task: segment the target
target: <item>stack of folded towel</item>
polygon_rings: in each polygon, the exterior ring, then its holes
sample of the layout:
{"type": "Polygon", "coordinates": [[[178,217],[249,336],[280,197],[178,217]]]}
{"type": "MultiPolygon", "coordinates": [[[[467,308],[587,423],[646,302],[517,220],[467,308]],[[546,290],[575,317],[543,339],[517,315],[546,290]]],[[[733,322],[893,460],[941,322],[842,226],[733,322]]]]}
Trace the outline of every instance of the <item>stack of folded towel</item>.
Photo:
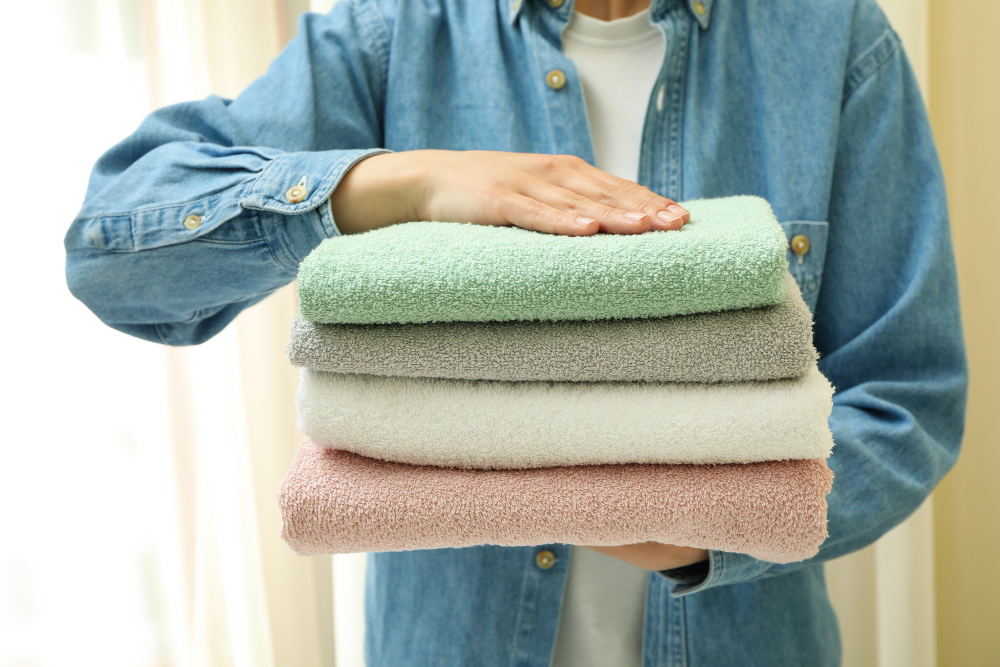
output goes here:
{"type": "Polygon", "coordinates": [[[299,276],[300,313],[293,326],[288,358],[301,369],[298,405],[303,440],[280,493],[284,540],[300,555],[499,544],[513,546],[552,543],[615,545],[652,541],[740,552],[778,563],[813,556],[827,535],[825,511],[833,475],[826,462],[834,442],[828,427],[834,389],[817,368],[810,313],[787,266],[785,236],[765,199],[744,196],[686,202],[692,220],[680,231],[574,237],[503,227],[417,221],[323,242],[301,264],[299,276]]]}

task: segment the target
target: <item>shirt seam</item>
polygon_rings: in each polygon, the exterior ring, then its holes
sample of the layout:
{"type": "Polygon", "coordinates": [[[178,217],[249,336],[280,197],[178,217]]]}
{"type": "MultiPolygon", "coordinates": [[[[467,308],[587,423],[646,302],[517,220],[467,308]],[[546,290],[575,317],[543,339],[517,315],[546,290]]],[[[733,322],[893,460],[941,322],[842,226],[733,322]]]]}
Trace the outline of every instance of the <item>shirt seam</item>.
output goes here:
{"type": "MultiPolygon", "coordinates": [[[[683,12],[678,12],[673,16],[674,23],[677,27],[677,37],[678,47],[673,56],[672,62],[673,68],[672,77],[675,82],[676,98],[675,106],[676,110],[673,120],[673,127],[668,129],[667,139],[669,144],[672,132],[676,134],[677,155],[676,164],[670,165],[676,175],[676,187],[671,190],[677,193],[678,199],[684,199],[685,133],[684,129],[685,125],[687,94],[689,85],[688,74],[691,59],[689,53],[693,39],[692,34],[696,32],[698,23],[690,21],[690,14],[686,22],[682,21],[683,12]]],[[[666,34],[664,30],[664,36],[666,44],[666,34]]]]}
{"type": "MultiPolygon", "coordinates": [[[[537,13],[534,13],[530,16],[531,28],[528,32],[530,39],[530,46],[536,67],[536,73],[540,74],[543,72],[542,65],[539,53],[539,46],[538,42],[540,33],[539,27],[537,23],[539,20],[537,13]]],[[[549,104],[545,98],[546,91],[542,90],[542,107],[545,113],[546,122],[550,132],[550,151],[554,153],[556,148],[555,138],[552,134],[551,129],[553,125],[549,104]]],[[[560,45],[561,43],[561,34],[560,36],[560,45]]]]}
{"type": "Polygon", "coordinates": [[[510,655],[509,667],[514,667],[517,661],[519,642],[519,634],[523,612],[524,592],[527,580],[531,573],[530,565],[525,567],[521,581],[521,587],[517,612],[515,620],[512,644],[510,655]]]}
{"type": "Polygon", "coordinates": [[[898,53],[900,43],[897,35],[891,27],[887,27],[878,40],[861,54],[848,69],[844,94],[842,102],[846,104],[853,94],[866,82],[870,79],[887,63],[898,53]]]}
{"type": "Polygon", "coordinates": [[[105,220],[115,218],[119,218],[130,217],[142,213],[173,208],[179,208],[196,205],[227,192],[231,188],[224,188],[199,198],[185,201],[178,201],[162,204],[140,207],[135,209],[103,213],[87,216],[81,216],[79,219],[84,221],[89,220],[105,220]]]}
{"type": "Polygon", "coordinates": [[[100,250],[101,254],[114,255],[128,255],[183,244],[196,244],[201,243],[217,245],[242,246],[247,246],[267,244],[267,236],[261,236],[255,238],[243,240],[225,240],[209,239],[201,237],[196,237],[163,243],[151,246],[145,246],[139,249],[135,249],[134,246],[130,249],[121,249],[117,248],[105,249],[100,250]]]}

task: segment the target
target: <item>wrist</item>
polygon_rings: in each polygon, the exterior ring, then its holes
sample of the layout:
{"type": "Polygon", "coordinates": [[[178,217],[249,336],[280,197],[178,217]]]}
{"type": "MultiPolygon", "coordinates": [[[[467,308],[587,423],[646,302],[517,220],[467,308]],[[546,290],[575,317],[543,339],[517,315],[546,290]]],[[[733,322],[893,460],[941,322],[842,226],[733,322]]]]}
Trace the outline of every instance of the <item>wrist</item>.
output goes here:
{"type": "Polygon", "coordinates": [[[402,222],[431,220],[427,213],[427,196],[429,184],[429,175],[431,171],[428,167],[430,160],[440,151],[428,149],[420,149],[393,153],[394,160],[381,165],[382,191],[393,207],[391,213],[394,222],[402,222]]]}
{"type": "Polygon", "coordinates": [[[417,154],[424,151],[404,151],[399,152],[376,154],[361,160],[348,170],[330,196],[331,212],[342,235],[358,233],[397,223],[425,219],[423,213],[423,195],[425,184],[425,170],[417,154]]]}

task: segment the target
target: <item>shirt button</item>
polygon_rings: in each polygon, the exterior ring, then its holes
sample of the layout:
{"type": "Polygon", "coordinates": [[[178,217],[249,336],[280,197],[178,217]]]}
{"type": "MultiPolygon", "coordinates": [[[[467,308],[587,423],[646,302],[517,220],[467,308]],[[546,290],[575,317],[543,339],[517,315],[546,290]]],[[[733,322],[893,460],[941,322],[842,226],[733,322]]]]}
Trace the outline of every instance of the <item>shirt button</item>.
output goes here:
{"type": "Polygon", "coordinates": [[[556,561],[556,555],[550,550],[546,549],[538,552],[535,560],[537,566],[541,569],[546,570],[552,568],[556,561]]]}
{"type": "Polygon", "coordinates": [[[305,186],[297,185],[290,188],[286,191],[286,197],[289,202],[293,203],[297,203],[303,200],[307,194],[307,190],[305,186]]]}
{"type": "Polygon", "coordinates": [[[565,75],[563,71],[558,69],[553,69],[546,74],[546,83],[553,89],[557,90],[563,87],[566,81],[565,75]]]}
{"type": "Polygon", "coordinates": [[[792,237],[790,244],[792,251],[797,255],[801,256],[808,252],[810,248],[810,242],[807,236],[799,234],[792,237]]]}
{"type": "Polygon", "coordinates": [[[187,216],[183,223],[185,227],[189,230],[193,230],[198,228],[201,224],[202,220],[202,216],[194,214],[187,216]]]}
{"type": "Polygon", "coordinates": [[[548,0],[548,4],[553,8],[557,8],[561,7],[564,3],[564,0],[548,0]]]}
{"type": "Polygon", "coordinates": [[[699,15],[704,15],[706,10],[704,3],[700,1],[694,3],[694,8],[695,12],[699,15]]]}

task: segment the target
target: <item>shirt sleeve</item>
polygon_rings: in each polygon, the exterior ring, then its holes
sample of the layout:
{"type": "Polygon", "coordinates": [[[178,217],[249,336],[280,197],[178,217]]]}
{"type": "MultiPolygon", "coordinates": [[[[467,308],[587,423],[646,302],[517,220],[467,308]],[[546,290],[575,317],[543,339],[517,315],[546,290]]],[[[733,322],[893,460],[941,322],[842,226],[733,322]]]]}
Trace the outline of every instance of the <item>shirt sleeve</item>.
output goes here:
{"type": "Polygon", "coordinates": [[[819,367],[836,388],[829,423],[835,444],[828,462],[835,476],[828,502],[828,537],[814,557],[790,564],[775,564],[742,554],[710,550],[708,561],[699,568],[663,571],[673,596],[686,595],[717,586],[775,576],[867,547],[915,511],[957,459],[964,427],[968,373],[944,181],[925,108],[913,71],[895,33],[886,23],[883,35],[848,72],[832,186],[829,239],[823,281],[815,313],[816,344],[821,353],[819,367]]]}
{"type": "Polygon", "coordinates": [[[204,99],[167,106],[150,113],[133,133],[102,155],[93,168],[84,201],[65,237],[67,283],[71,292],[109,326],[144,339],[174,345],[197,344],[213,336],[241,311],[295,278],[299,262],[323,239],[338,234],[328,198],[346,172],[360,159],[390,151],[381,147],[388,34],[384,19],[370,0],[339,1],[327,16],[307,12],[299,18],[297,35],[258,78],[233,101],[212,94],[204,99]]]}

